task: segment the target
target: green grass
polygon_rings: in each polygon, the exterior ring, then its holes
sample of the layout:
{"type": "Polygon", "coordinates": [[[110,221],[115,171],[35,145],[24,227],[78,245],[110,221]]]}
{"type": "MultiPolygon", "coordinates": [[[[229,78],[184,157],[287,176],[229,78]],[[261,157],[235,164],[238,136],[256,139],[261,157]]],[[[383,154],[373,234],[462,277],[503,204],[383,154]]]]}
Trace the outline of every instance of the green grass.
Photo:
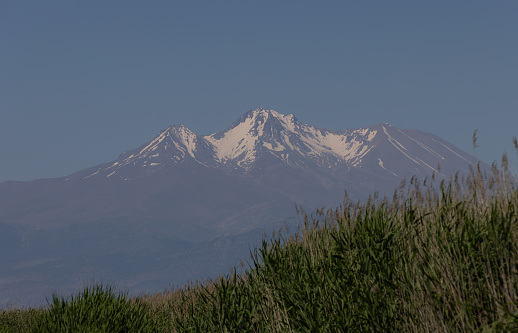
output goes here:
{"type": "Polygon", "coordinates": [[[36,309],[29,309],[11,308],[9,307],[5,309],[0,309],[0,333],[27,332],[32,332],[34,327],[36,327],[37,318],[38,318],[44,310],[40,308],[36,309]]]}
{"type": "Polygon", "coordinates": [[[105,288],[99,285],[91,288],[86,287],[83,292],[76,297],[72,297],[68,300],[54,295],[49,310],[42,313],[37,319],[34,329],[35,332],[123,332],[154,332],[154,323],[149,305],[139,300],[131,301],[123,294],[117,294],[109,287],[105,288]]]}
{"type": "Polygon", "coordinates": [[[436,187],[433,182],[412,178],[408,187],[402,186],[395,191],[391,200],[370,198],[364,203],[345,201],[340,208],[326,211],[318,210],[310,216],[302,212],[304,224],[296,234],[266,241],[252,253],[249,269],[242,274],[233,273],[215,280],[191,284],[184,287],[131,299],[99,286],[86,289],[78,296],[67,299],[54,297],[46,308],[2,310],[0,314],[0,332],[115,332],[119,331],[184,332],[518,332],[518,193],[509,174],[494,167],[492,175],[486,175],[476,168],[464,182],[456,177],[436,187]]]}

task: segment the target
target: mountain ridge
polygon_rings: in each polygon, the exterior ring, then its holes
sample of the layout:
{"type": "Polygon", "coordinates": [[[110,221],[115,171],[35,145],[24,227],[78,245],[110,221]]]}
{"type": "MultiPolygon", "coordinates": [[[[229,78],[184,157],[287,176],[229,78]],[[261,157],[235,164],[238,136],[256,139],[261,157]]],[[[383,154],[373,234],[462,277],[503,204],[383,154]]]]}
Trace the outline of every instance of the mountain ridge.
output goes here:
{"type": "MultiPolygon", "coordinates": [[[[259,108],[245,113],[224,130],[210,135],[199,135],[182,124],[170,126],[160,132],[155,138],[138,148],[122,153],[110,166],[100,165],[97,171],[84,177],[91,177],[102,171],[111,171],[107,174],[101,173],[106,177],[113,177],[121,167],[131,164],[147,168],[148,174],[170,164],[197,163],[207,167],[224,169],[228,171],[247,173],[257,168],[262,169],[268,165],[283,164],[313,169],[323,167],[345,170],[364,167],[363,158],[379,145],[390,151],[389,155],[400,155],[416,164],[415,173],[433,173],[445,175],[438,169],[437,163],[430,164],[431,160],[412,155],[406,147],[410,144],[413,148],[435,156],[439,162],[446,159],[436,151],[447,149],[457,160],[453,164],[465,162],[462,169],[467,170],[467,164],[474,163],[474,159],[468,154],[438,137],[428,138],[426,143],[419,141],[419,137],[434,135],[414,130],[401,130],[387,123],[347,130],[329,130],[302,123],[293,114],[283,115],[275,111],[259,108]]],[[[378,156],[377,167],[372,162],[368,163],[370,168],[378,168],[380,172],[386,172],[396,177],[404,176],[394,168],[390,169],[382,158],[378,156]]]]}

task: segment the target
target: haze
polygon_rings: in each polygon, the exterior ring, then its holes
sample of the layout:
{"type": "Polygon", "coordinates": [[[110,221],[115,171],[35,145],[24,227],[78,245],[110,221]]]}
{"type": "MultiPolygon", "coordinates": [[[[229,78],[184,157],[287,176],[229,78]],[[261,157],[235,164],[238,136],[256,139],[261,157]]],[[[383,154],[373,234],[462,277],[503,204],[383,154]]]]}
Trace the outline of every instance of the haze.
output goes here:
{"type": "Polygon", "coordinates": [[[123,1],[60,2],[56,1],[3,1],[0,5],[0,180],[24,180],[62,176],[87,167],[113,160],[122,152],[139,146],[170,125],[182,123],[199,134],[210,134],[220,130],[246,111],[260,107],[275,109],[284,114],[293,113],[301,121],[329,129],[349,129],[386,122],[401,128],[413,128],[433,133],[472,153],[472,132],[478,128],[477,157],[489,164],[507,150],[513,164],[517,165],[511,139],[517,135],[518,113],[518,43],[518,3],[514,1],[437,1],[426,3],[411,1],[328,1],[324,4],[313,1],[123,1]]]}

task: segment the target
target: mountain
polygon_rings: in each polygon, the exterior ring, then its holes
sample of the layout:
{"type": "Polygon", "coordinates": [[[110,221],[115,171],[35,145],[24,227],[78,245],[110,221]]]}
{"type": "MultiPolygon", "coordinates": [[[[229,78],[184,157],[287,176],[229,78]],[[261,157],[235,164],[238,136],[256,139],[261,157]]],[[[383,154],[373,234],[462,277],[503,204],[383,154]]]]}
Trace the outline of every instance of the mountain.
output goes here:
{"type": "Polygon", "coordinates": [[[211,135],[202,136],[181,125],[172,126],[162,131],[152,140],[137,148],[123,153],[114,161],[85,169],[64,177],[23,182],[0,182],[0,305],[18,300],[23,304],[41,304],[53,291],[71,293],[81,288],[83,284],[101,280],[135,292],[159,290],[171,283],[179,284],[224,273],[239,259],[248,257],[249,247],[259,242],[265,229],[269,232],[286,223],[295,229],[298,221],[293,204],[301,204],[307,209],[340,204],[345,191],[353,198],[361,199],[376,191],[390,195],[403,179],[411,176],[445,178],[456,172],[467,173],[475,158],[435,135],[415,130],[402,130],[386,124],[341,131],[328,130],[300,122],[292,115],[284,115],[272,110],[257,109],[245,113],[225,130],[211,135]]]}
{"type": "Polygon", "coordinates": [[[433,172],[439,175],[444,173],[437,169],[440,162],[446,172],[467,171],[467,165],[475,161],[473,157],[434,135],[414,130],[400,130],[388,124],[383,124],[351,130],[333,131],[315,127],[298,121],[293,114],[283,115],[273,110],[259,109],[245,113],[226,130],[207,136],[198,135],[183,125],[172,126],[161,132],[153,140],[138,148],[124,153],[114,162],[89,169],[78,174],[78,176],[96,170],[84,177],[116,177],[127,180],[132,179],[126,177],[140,177],[179,164],[188,165],[196,163],[206,167],[235,172],[246,173],[263,170],[273,166],[284,165],[310,170],[325,168],[347,172],[357,169],[368,168],[400,178],[408,176],[409,172],[419,176],[425,176],[433,172]]]}

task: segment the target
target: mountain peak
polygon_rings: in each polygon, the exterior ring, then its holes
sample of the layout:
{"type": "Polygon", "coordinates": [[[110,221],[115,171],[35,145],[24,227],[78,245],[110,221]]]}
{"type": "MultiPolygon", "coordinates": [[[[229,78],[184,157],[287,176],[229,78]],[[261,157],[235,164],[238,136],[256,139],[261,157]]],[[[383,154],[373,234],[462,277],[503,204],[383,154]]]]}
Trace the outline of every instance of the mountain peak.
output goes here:
{"type": "Polygon", "coordinates": [[[192,131],[187,127],[183,124],[174,124],[165,129],[161,131],[160,131],[159,135],[162,135],[162,133],[167,132],[173,133],[188,132],[195,133],[192,131]]]}
{"type": "Polygon", "coordinates": [[[247,169],[256,159],[259,152],[265,147],[277,149],[282,145],[279,144],[280,138],[284,133],[296,131],[296,118],[292,115],[285,116],[273,110],[267,110],[259,108],[245,113],[224,131],[205,137],[215,148],[216,155],[219,162],[235,164],[238,167],[247,169]]]}
{"type": "Polygon", "coordinates": [[[293,114],[289,114],[287,115],[281,114],[274,110],[270,109],[266,110],[262,108],[258,108],[257,110],[249,111],[248,115],[249,114],[254,117],[261,117],[267,119],[272,118],[277,119],[283,123],[287,125],[288,124],[292,124],[297,121],[297,120],[293,114]]]}
{"type": "Polygon", "coordinates": [[[163,135],[163,133],[167,133],[172,134],[176,136],[184,136],[182,137],[189,136],[194,136],[198,135],[183,124],[179,124],[177,125],[173,125],[169,127],[165,130],[160,133],[160,135],[163,135]]]}
{"type": "Polygon", "coordinates": [[[259,126],[263,122],[267,121],[268,119],[273,120],[277,120],[279,121],[288,127],[292,127],[289,125],[298,121],[293,114],[284,115],[279,113],[276,110],[259,108],[254,110],[250,110],[238,118],[235,122],[231,124],[227,130],[231,129],[245,122],[249,122],[254,123],[259,122],[259,126]]]}

